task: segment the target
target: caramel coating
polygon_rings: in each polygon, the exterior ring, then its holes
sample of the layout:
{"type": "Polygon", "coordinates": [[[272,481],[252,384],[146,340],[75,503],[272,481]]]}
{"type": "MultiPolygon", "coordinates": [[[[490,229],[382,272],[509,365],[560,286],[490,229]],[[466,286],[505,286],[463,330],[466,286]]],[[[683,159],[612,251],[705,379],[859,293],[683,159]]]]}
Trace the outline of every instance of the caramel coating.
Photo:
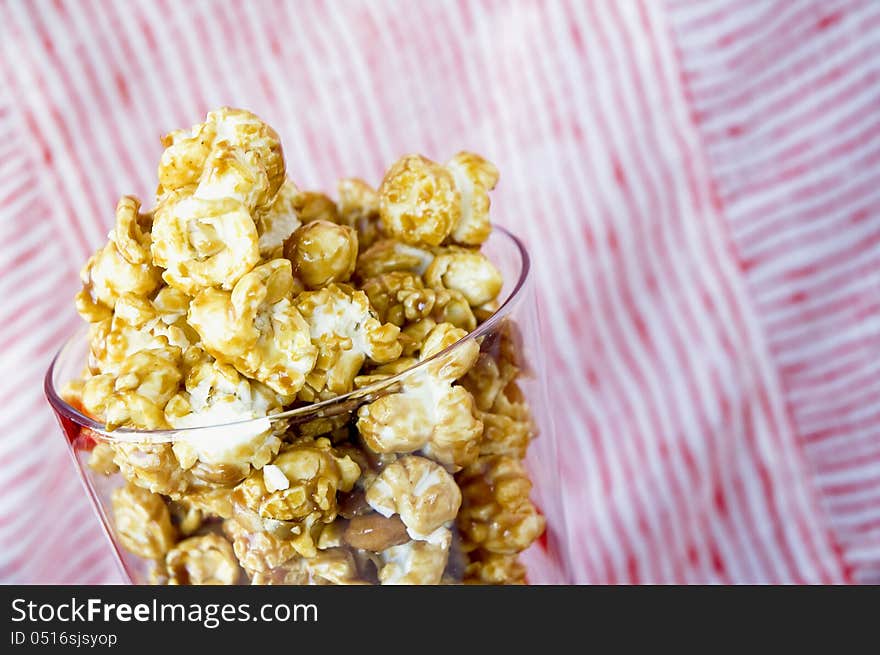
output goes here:
{"type": "Polygon", "coordinates": [[[365,250],[384,236],[381,223],[378,192],[362,180],[355,178],[347,178],[339,181],[338,186],[338,201],[337,206],[341,222],[355,229],[357,233],[358,241],[361,250],[365,250]]]}
{"type": "Polygon", "coordinates": [[[140,213],[140,202],[132,196],[123,196],[116,206],[116,222],[107,244],[88,260],[81,272],[83,287],[76,300],[77,310],[88,322],[96,322],[109,317],[117,299],[126,294],[146,296],[161,285],[160,271],[150,260],[151,235],[149,229],[151,217],[140,213]]]}
{"type": "Polygon", "coordinates": [[[358,250],[357,234],[353,228],[321,220],[307,223],[297,230],[284,242],[284,256],[292,262],[294,274],[310,289],[317,289],[333,282],[345,282],[350,278],[355,268],[358,250]]]}
{"type": "MultiPolygon", "coordinates": [[[[454,469],[467,465],[476,458],[483,425],[473,414],[473,398],[464,387],[452,385],[454,381],[465,374],[478,356],[478,346],[471,340],[466,340],[452,351],[435,359],[423,369],[415,371],[401,381],[402,391],[384,396],[359,409],[357,425],[365,444],[374,451],[380,453],[407,453],[420,451],[426,456],[454,469]]],[[[439,324],[428,335],[420,357],[423,362],[465,336],[464,331],[447,324],[439,324]]]]}
{"type": "Polygon", "coordinates": [[[412,584],[419,585],[435,585],[440,583],[447,562],[449,550],[449,543],[448,538],[443,544],[431,543],[424,541],[411,541],[404,544],[387,549],[381,553],[381,560],[382,564],[378,574],[381,584],[388,585],[412,584]]]}
{"type": "Polygon", "coordinates": [[[399,515],[412,539],[427,539],[433,532],[454,520],[461,504],[461,493],[453,477],[441,466],[423,457],[406,456],[386,467],[373,482],[366,492],[366,500],[372,508],[385,517],[399,515]]]}
{"type": "Polygon", "coordinates": [[[450,289],[460,292],[472,307],[478,307],[494,300],[502,289],[502,278],[500,272],[480,251],[461,248],[449,248],[436,255],[426,270],[424,276],[426,283],[431,287],[437,289],[450,289]]]}
{"type": "Polygon", "coordinates": [[[238,583],[240,570],[231,545],[221,536],[214,534],[207,535],[190,537],[182,541],[166,554],[165,563],[169,577],[168,584],[173,585],[230,585],[238,583]]]}
{"type": "Polygon", "coordinates": [[[116,534],[124,547],[135,554],[148,559],[156,559],[164,556],[174,545],[176,538],[169,511],[161,496],[136,486],[128,484],[114,490],[111,499],[116,534]]]}
{"type": "Polygon", "coordinates": [[[469,543],[493,553],[511,555],[526,549],[544,531],[544,518],[539,514],[529,498],[531,483],[523,466],[516,458],[500,455],[482,458],[459,473],[457,479],[462,491],[462,506],[457,522],[460,532],[469,543]]]}
{"type": "Polygon", "coordinates": [[[290,299],[295,288],[290,262],[285,259],[275,259],[257,267],[240,279],[231,292],[207,288],[194,298],[190,306],[188,320],[200,335],[205,349],[219,361],[231,364],[242,374],[265,384],[278,393],[292,395],[298,392],[315,363],[316,349],[312,346],[308,326],[290,299]]]}
{"type": "Polygon", "coordinates": [[[345,393],[353,388],[354,378],[367,359],[380,364],[392,361],[400,355],[402,347],[398,341],[399,328],[391,324],[383,324],[377,319],[366,295],[347,286],[331,284],[318,291],[301,293],[296,300],[296,306],[308,325],[312,343],[319,351],[314,371],[305,378],[309,386],[315,393],[326,389],[335,394],[345,393]]]}
{"type": "Polygon", "coordinates": [[[453,230],[461,217],[460,194],[456,188],[453,176],[448,170],[419,155],[407,155],[396,162],[387,172],[380,187],[380,213],[384,229],[391,236],[411,245],[439,246],[453,230]]]}
{"type": "Polygon", "coordinates": [[[341,456],[333,449],[329,440],[323,438],[313,441],[302,441],[287,447],[263,470],[254,472],[236,488],[235,497],[237,502],[263,519],[294,522],[302,528],[296,531],[304,537],[308,536],[303,544],[296,545],[299,553],[310,554],[314,549],[310,533],[311,527],[317,523],[330,523],[335,519],[338,511],[337,491],[350,492],[360,475],[360,468],[349,456],[341,456]]]}

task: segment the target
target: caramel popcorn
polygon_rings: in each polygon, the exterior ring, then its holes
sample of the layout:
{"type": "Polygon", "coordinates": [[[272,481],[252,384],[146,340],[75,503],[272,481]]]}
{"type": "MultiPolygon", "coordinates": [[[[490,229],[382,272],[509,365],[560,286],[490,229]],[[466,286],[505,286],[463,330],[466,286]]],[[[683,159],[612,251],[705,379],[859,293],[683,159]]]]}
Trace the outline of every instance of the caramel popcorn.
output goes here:
{"type": "Polygon", "coordinates": [[[303,538],[295,546],[299,553],[311,556],[315,551],[310,529],[317,523],[331,523],[337,516],[337,491],[349,492],[360,475],[360,468],[350,457],[337,455],[328,439],[319,439],[313,442],[303,441],[289,446],[277,456],[269,467],[254,472],[236,488],[235,497],[240,504],[263,519],[297,523],[297,533],[303,538]]]}
{"type": "Polygon", "coordinates": [[[116,534],[125,548],[142,557],[152,559],[163,557],[173,546],[176,540],[169,511],[161,496],[130,484],[115,489],[112,495],[112,506],[116,534]]]}
{"type": "Polygon", "coordinates": [[[282,256],[282,251],[285,241],[300,227],[301,223],[297,208],[301,194],[299,190],[291,180],[287,179],[282,185],[272,203],[256,214],[256,226],[259,237],[258,242],[258,248],[261,257],[266,260],[275,259],[282,256]]]}
{"type": "Polygon", "coordinates": [[[172,449],[181,466],[188,469],[199,461],[209,464],[248,464],[259,467],[268,462],[279,450],[281,443],[276,433],[284,425],[271,422],[267,416],[282,410],[283,397],[260,383],[242,376],[236,369],[206,357],[188,371],[183,388],[165,406],[166,421],[175,428],[182,429],[172,449]],[[225,423],[251,421],[244,426],[224,428],[225,423]],[[264,419],[256,422],[250,419],[264,419]]]}
{"type": "Polygon", "coordinates": [[[441,466],[425,458],[414,456],[407,456],[398,460],[384,469],[367,490],[366,499],[371,507],[385,517],[399,514],[411,538],[431,541],[432,533],[453,521],[457,514],[461,503],[461,493],[452,476],[441,466]]]}
{"type": "Polygon", "coordinates": [[[450,240],[463,245],[480,245],[490,234],[488,191],[495,187],[498,177],[497,168],[476,154],[461,152],[443,167],[419,155],[408,155],[400,159],[388,170],[380,188],[380,213],[385,231],[390,235],[412,245],[438,246],[450,240]]]}
{"type": "Polygon", "coordinates": [[[502,284],[501,274],[480,251],[461,248],[450,248],[434,257],[424,274],[425,280],[430,287],[438,289],[450,289],[460,292],[472,307],[477,307],[495,299],[501,290],[502,284]]]}
{"type": "Polygon", "coordinates": [[[389,548],[381,553],[382,565],[378,573],[381,584],[386,585],[400,585],[404,584],[427,585],[435,585],[440,583],[447,562],[449,546],[449,540],[445,539],[443,543],[430,543],[426,541],[411,541],[405,544],[389,548]]]}
{"type": "Polygon", "coordinates": [[[228,541],[215,534],[206,535],[190,537],[182,541],[166,554],[165,563],[169,577],[168,585],[230,585],[238,583],[240,570],[232,548],[228,541]]]}
{"type": "Polygon", "coordinates": [[[486,584],[495,585],[526,584],[525,568],[517,559],[516,555],[503,555],[482,551],[471,554],[471,560],[465,568],[464,579],[464,584],[486,584]]]}
{"type": "Polygon", "coordinates": [[[296,305],[309,327],[312,342],[319,352],[315,368],[306,380],[312,389],[319,391],[325,388],[334,393],[344,393],[352,389],[354,379],[366,359],[379,363],[390,362],[400,356],[401,346],[398,342],[399,329],[395,325],[379,323],[365,293],[345,286],[330,284],[319,291],[301,293],[297,299],[296,305]]]}
{"type": "MultiPolygon", "coordinates": [[[[367,446],[379,453],[407,453],[419,451],[445,465],[455,468],[467,465],[476,458],[483,424],[473,415],[473,398],[464,387],[454,386],[453,382],[467,371],[478,355],[478,346],[472,341],[464,341],[458,350],[431,362],[422,370],[415,372],[401,381],[402,391],[381,397],[371,404],[362,406],[358,412],[358,428],[367,446]]],[[[419,360],[425,361],[467,335],[464,331],[447,324],[439,324],[430,332],[419,360]]]]}
{"type": "Polygon", "coordinates": [[[383,239],[376,242],[371,246],[359,254],[356,265],[356,277],[363,281],[387,273],[397,271],[414,273],[421,275],[427,268],[435,256],[430,251],[403,243],[392,239],[383,239]]]}
{"type": "Polygon", "coordinates": [[[89,466],[111,488],[114,524],[121,546],[151,563],[151,581],[163,584],[357,584],[523,583],[526,575],[516,556],[542,532],[543,520],[528,498],[530,484],[521,461],[536,430],[518,380],[529,373],[512,320],[480,336],[469,335],[501,306],[502,275],[479,249],[490,234],[489,194],[499,179],[494,165],[474,153],[461,152],[442,165],[412,154],[392,164],[377,190],[357,177],[339,180],[337,203],[321,191],[302,191],[287,172],[278,134],[252,112],[220,107],[198,125],[163,136],[155,203],[149,211],[129,195],[120,199],[107,243],[86,262],[75,307],[88,324],[88,361],[81,378],[66,384],[63,398],[107,428],[94,431],[89,466]]]}
{"type": "Polygon", "coordinates": [[[378,192],[362,180],[355,178],[341,179],[338,184],[338,202],[337,207],[341,222],[356,230],[360,249],[365,250],[378,240],[383,237],[380,215],[378,192]]]}
{"type": "Polygon", "coordinates": [[[294,395],[300,389],[315,363],[316,349],[312,346],[309,334],[309,327],[291,300],[294,284],[290,262],[285,259],[276,259],[255,268],[239,280],[231,292],[208,288],[193,299],[189,311],[189,321],[199,334],[206,350],[218,360],[231,364],[244,375],[262,382],[280,394],[294,395]]]}
{"type": "Polygon", "coordinates": [[[482,458],[458,474],[457,478],[462,494],[462,507],[458,517],[458,527],[468,542],[490,552],[505,555],[515,554],[527,548],[544,530],[544,520],[529,499],[531,483],[523,466],[517,459],[503,455],[482,458]]]}
{"type": "Polygon", "coordinates": [[[319,289],[333,282],[344,282],[348,280],[355,269],[358,247],[356,232],[353,228],[321,220],[316,220],[300,227],[284,242],[284,256],[292,262],[296,276],[310,289],[319,289]]]}
{"type": "Polygon", "coordinates": [[[136,198],[125,196],[119,200],[116,210],[116,223],[107,244],[88,260],[81,273],[83,288],[76,300],[78,312],[89,322],[108,318],[118,298],[129,293],[141,296],[147,295],[157,288],[161,282],[160,271],[150,260],[149,256],[151,239],[150,232],[143,227],[150,225],[150,216],[139,214],[140,205],[136,198]]]}

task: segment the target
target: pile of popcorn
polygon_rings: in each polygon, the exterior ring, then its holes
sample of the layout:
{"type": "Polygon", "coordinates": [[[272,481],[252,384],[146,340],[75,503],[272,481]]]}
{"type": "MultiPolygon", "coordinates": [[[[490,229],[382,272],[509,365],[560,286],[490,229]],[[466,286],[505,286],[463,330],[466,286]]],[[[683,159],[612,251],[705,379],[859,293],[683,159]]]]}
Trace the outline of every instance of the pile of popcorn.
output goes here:
{"type": "Polygon", "coordinates": [[[536,431],[516,380],[524,367],[515,324],[508,319],[493,333],[474,338],[467,335],[496,310],[502,275],[479,249],[490,233],[488,192],[497,184],[497,169],[478,155],[462,152],[442,166],[416,154],[403,157],[388,170],[378,190],[355,178],[339,182],[337,203],[321,193],[301,191],[289,178],[276,131],[247,111],[223,108],[209,113],[204,123],[165,136],[155,208],[145,212],[135,197],[121,198],[109,240],[85,265],[76,309],[90,325],[88,370],[64,390],[65,399],[109,429],[180,430],[170,439],[97,437],[88,463],[96,472],[123,480],[111,496],[117,537],[129,552],[152,561],[152,580],[169,584],[357,584],[522,583],[526,576],[516,557],[543,532],[545,522],[529,499],[531,484],[521,461],[536,431]],[[276,416],[393,379],[380,391],[357,396],[332,411],[276,416]]]}

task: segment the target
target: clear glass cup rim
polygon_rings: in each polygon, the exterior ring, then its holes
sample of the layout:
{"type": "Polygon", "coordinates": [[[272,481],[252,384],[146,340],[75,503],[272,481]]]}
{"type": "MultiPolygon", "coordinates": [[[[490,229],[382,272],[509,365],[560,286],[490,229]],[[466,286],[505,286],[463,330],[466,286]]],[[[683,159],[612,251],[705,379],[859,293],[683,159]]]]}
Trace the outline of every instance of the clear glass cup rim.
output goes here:
{"type": "Polygon", "coordinates": [[[53,357],[44,379],[44,392],[50,404],[58,414],[111,440],[131,442],[169,443],[175,441],[174,437],[233,426],[242,428],[252,424],[289,419],[304,418],[350,401],[358,401],[392,385],[458,348],[465,342],[493,332],[521,301],[530,274],[531,264],[527,250],[521,240],[508,230],[498,225],[493,225],[492,231],[501,235],[507,240],[513,243],[520,257],[520,267],[519,276],[511,292],[495,312],[485,321],[459,340],[431,357],[391,377],[327,400],[299,407],[268,416],[216,424],[176,429],[146,430],[124,428],[108,431],[103,424],[87,416],[65,401],[55,387],[54,378],[55,368],[66,352],[78,339],[83,337],[87,326],[83,326],[67,339],[53,357]]]}

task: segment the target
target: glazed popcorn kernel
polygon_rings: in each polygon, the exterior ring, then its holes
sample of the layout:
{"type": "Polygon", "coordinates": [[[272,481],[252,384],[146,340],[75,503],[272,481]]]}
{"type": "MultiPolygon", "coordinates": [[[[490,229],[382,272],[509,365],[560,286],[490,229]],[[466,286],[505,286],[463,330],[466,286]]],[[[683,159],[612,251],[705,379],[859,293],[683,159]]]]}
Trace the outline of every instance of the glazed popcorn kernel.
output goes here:
{"type": "Polygon", "coordinates": [[[353,228],[321,220],[317,220],[306,224],[295,231],[284,243],[284,256],[292,262],[294,274],[310,289],[318,289],[332,282],[345,282],[350,278],[355,268],[358,249],[357,235],[353,228]]]}
{"type": "Polygon", "coordinates": [[[343,285],[330,284],[319,291],[301,293],[296,300],[296,306],[308,325],[312,342],[319,352],[315,370],[307,378],[310,387],[318,392],[325,388],[335,393],[344,393],[352,389],[354,378],[367,359],[377,363],[391,362],[399,356],[402,348],[398,341],[399,329],[394,325],[380,323],[365,294],[343,285]]]}
{"type": "Polygon", "coordinates": [[[284,521],[330,522],[337,516],[337,491],[349,492],[360,475],[360,468],[350,457],[337,455],[328,440],[321,438],[313,442],[300,442],[286,447],[272,462],[272,467],[268,470],[256,471],[238,487],[236,492],[243,504],[263,518],[284,521]]]}
{"type": "Polygon", "coordinates": [[[495,299],[501,291],[503,281],[500,272],[480,251],[461,248],[449,248],[437,254],[424,273],[425,280],[429,287],[440,289],[450,289],[460,292],[472,307],[477,307],[495,299]]]}
{"type": "Polygon", "coordinates": [[[185,538],[166,554],[165,564],[169,578],[168,585],[232,585],[238,582],[240,575],[240,569],[231,545],[221,536],[213,534],[185,538]]]}
{"type": "Polygon", "coordinates": [[[112,495],[113,516],[116,533],[124,547],[133,553],[145,558],[154,559],[162,557],[175,545],[176,537],[169,511],[161,496],[130,484],[115,489],[112,495]]]}
{"type": "Polygon", "coordinates": [[[390,235],[412,245],[438,246],[446,239],[458,223],[461,215],[461,198],[453,176],[447,169],[419,155],[407,155],[396,162],[387,172],[380,187],[380,213],[384,229],[390,235]]]}
{"type": "Polygon", "coordinates": [[[400,585],[404,584],[427,585],[435,585],[440,583],[446,566],[449,552],[449,537],[440,543],[430,543],[426,541],[410,541],[404,544],[387,549],[381,553],[381,565],[377,574],[382,585],[400,585]]]}
{"type": "Polygon", "coordinates": [[[366,500],[371,507],[385,517],[399,515],[412,539],[430,540],[431,534],[454,520],[461,504],[461,493],[452,476],[441,466],[425,458],[414,456],[405,456],[384,469],[367,489],[366,500]]]}
{"type": "Polygon", "coordinates": [[[493,553],[511,555],[526,549],[544,531],[544,518],[539,514],[529,498],[531,483],[523,466],[517,459],[504,455],[482,458],[458,474],[457,480],[461,488],[463,500],[457,523],[462,535],[469,543],[493,553]]]}
{"type": "Polygon", "coordinates": [[[265,573],[278,568],[299,555],[294,543],[289,540],[281,539],[266,532],[250,530],[235,519],[224,521],[223,526],[224,532],[232,542],[234,552],[241,566],[251,578],[255,573],[265,573]]]}
{"type": "Polygon", "coordinates": [[[478,246],[488,238],[490,232],[488,191],[494,188],[498,179],[498,171],[490,162],[473,153],[460,152],[443,167],[419,155],[407,155],[394,164],[387,173],[380,188],[380,212],[384,230],[390,235],[412,245],[438,246],[449,241],[463,245],[478,246]]]}
{"type": "Polygon", "coordinates": [[[461,197],[461,216],[458,223],[452,233],[452,240],[463,245],[479,246],[489,237],[491,229],[489,218],[489,202],[488,192],[494,188],[499,178],[498,170],[493,164],[477,154],[466,152],[460,152],[444,165],[452,174],[461,197]]]}
{"type": "Polygon", "coordinates": [[[161,284],[160,270],[151,263],[149,255],[151,240],[149,230],[145,231],[144,226],[149,226],[149,216],[139,214],[139,202],[133,197],[123,196],[116,207],[116,224],[107,244],[88,260],[81,272],[83,288],[77,299],[77,307],[86,320],[92,322],[109,316],[105,310],[113,308],[117,299],[124,294],[148,295],[161,284]]]}
{"type": "Polygon", "coordinates": [[[195,194],[203,198],[233,197],[241,200],[249,210],[265,205],[274,197],[285,179],[285,165],[279,137],[275,131],[255,115],[245,110],[224,107],[208,113],[205,123],[199,124],[188,130],[177,130],[162,139],[166,149],[160,160],[158,174],[160,184],[159,195],[195,186],[195,194]]]}
{"type": "Polygon", "coordinates": [[[157,207],[154,219],[152,256],[155,263],[165,269],[162,278],[169,284],[190,295],[208,287],[232,288],[238,280],[252,269],[259,261],[259,237],[255,223],[249,211],[240,201],[230,198],[205,199],[173,193],[167,195],[157,207]]]}
{"type": "MultiPolygon", "coordinates": [[[[418,451],[444,465],[456,468],[467,465],[476,458],[483,425],[473,414],[473,399],[464,387],[452,385],[455,380],[466,372],[478,355],[478,347],[474,341],[464,341],[458,349],[431,362],[423,369],[401,379],[402,391],[384,396],[359,408],[357,425],[365,444],[378,453],[406,453],[418,451]]],[[[466,335],[464,331],[446,324],[436,326],[427,337],[420,358],[423,362],[466,335]]]]}
{"type": "Polygon", "coordinates": [[[339,223],[341,220],[335,203],[330,197],[323,193],[306,191],[298,194],[295,201],[295,206],[299,216],[303,224],[307,224],[311,222],[320,220],[333,223],[339,223]]]}
{"type": "Polygon", "coordinates": [[[207,356],[189,370],[182,390],[169,400],[165,407],[165,416],[168,423],[175,428],[185,430],[177,435],[172,451],[182,467],[187,469],[199,462],[215,465],[236,465],[247,464],[259,467],[268,462],[278,451],[281,445],[277,432],[284,429],[284,423],[274,423],[265,417],[281,411],[284,398],[266,386],[242,376],[234,367],[221,364],[207,356]],[[235,430],[210,427],[232,422],[259,418],[266,420],[250,423],[235,430]]]}
{"type": "Polygon", "coordinates": [[[476,551],[469,554],[470,560],[465,569],[464,584],[482,584],[499,585],[526,584],[525,567],[517,559],[516,555],[503,555],[482,551],[476,551]]]}
{"type": "Polygon", "coordinates": [[[362,180],[355,178],[340,179],[337,187],[338,193],[338,201],[337,205],[340,221],[356,230],[359,244],[362,250],[369,248],[372,244],[383,237],[379,206],[379,196],[378,192],[362,180]]]}
{"type": "Polygon", "coordinates": [[[362,282],[385,273],[397,271],[414,273],[421,276],[433,259],[434,255],[428,250],[409,245],[392,239],[384,239],[374,242],[367,250],[362,248],[357,261],[355,273],[356,278],[362,282]]]}
{"type": "Polygon", "coordinates": [[[291,300],[294,284],[290,262],[285,259],[274,259],[255,268],[239,280],[231,292],[214,289],[207,289],[198,294],[191,303],[188,316],[189,322],[200,335],[205,349],[218,360],[232,365],[244,375],[262,382],[278,393],[292,395],[298,392],[315,363],[316,350],[312,345],[307,324],[291,300]]]}

